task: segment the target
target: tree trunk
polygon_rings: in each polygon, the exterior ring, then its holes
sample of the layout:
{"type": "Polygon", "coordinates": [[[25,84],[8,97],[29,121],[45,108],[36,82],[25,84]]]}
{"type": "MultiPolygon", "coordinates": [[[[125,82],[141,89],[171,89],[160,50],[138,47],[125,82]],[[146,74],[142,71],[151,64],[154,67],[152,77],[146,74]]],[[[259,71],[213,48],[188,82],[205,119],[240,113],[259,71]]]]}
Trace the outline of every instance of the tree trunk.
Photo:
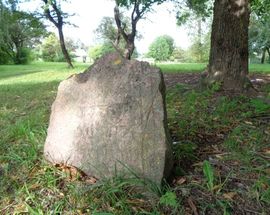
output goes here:
{"type": "Polygon", "coordinates": [[[207,86],[217,82],[221,84],[222,89],[227,90],[231,90],[237,92],[242,92],[251,87],[251,83],[247,77],[248,73],[248,59],[249,55],[248,50],[248,30],[250,13],[248,0],[215,0],[214,7],[214,16],[212,25],[211,44],[209,63],[204,81],[203,81],[207,86]]]}
{"type": "Polygon", "coordinates": [[[67,50],[65,44],[64,36],[62,27],[58,27],[60,26],[56,27],[58,28],[59,37],[61,49],[64,56],[67,62],[69,67],[72,68],[74,68],[72,63],[71,60],[71,59],[67,50]]]}
{"type": "Polygon", "coordinates": [[[268,54],[268,64],[270,61],[270,52],[269,47],[266,47],[266,50],[268,54]]]}
{"type": "Polygon", "coordinates": [[[263,51],[261,60],[261,64],[264,64],[265,60],[266,50],[266,48],[263,48],[263,51]]]}
{"type": "Polygon", "coordinates": [[[124,57],[129,60],[130,60],[134,51],[135,47],[135,46],[134,42],[135,38],[131,39],[133,38],[129,38],[126,42],[125,50],[124,55],[125,55],[124,57]]]}

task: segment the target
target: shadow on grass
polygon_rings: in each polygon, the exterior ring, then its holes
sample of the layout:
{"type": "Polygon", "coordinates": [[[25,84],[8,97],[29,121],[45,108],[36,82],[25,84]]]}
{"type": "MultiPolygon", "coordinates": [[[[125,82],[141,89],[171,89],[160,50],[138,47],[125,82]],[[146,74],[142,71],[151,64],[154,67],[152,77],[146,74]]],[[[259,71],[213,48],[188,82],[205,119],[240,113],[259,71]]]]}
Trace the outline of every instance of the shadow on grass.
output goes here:
{"type": "Polygon", "coordinates": [[[9,79],[7,78],[17,77],[25,75],[39,73],[43,72],[47,72],[47,70],[43,69],[38,70],[36,69],[32,69],[34,70],[24,71],[12,71],[8,70],[4,71],[0,71],[0,80],[9,79]]]}

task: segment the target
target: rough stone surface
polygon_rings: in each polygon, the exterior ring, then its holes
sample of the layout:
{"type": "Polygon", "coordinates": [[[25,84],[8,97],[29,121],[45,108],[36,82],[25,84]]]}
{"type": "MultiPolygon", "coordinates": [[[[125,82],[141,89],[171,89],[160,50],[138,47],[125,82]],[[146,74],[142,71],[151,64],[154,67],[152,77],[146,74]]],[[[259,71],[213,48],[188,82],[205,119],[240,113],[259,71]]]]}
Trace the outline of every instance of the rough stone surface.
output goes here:
{"type": "Polygon", "coordinates": [[[165,90],[163,78],[159,69],[151,67],[148,63],[133,60],[129,61],[122,58],[116,53],[112,53],[101,58],[85,72],[71,77],[60,83],[56,99],[53,104],[44,152],[46,159],[53,163],[63,163],[77,167],[87,174],[98,178],[114,176],[116,174],[127,174],[132,170],[141,177],[146,178],[158,183],[169,174],[172,164],[172,156],[170,146],[170,141],[167,130],[166,113],[164,98],[165,90]]]}

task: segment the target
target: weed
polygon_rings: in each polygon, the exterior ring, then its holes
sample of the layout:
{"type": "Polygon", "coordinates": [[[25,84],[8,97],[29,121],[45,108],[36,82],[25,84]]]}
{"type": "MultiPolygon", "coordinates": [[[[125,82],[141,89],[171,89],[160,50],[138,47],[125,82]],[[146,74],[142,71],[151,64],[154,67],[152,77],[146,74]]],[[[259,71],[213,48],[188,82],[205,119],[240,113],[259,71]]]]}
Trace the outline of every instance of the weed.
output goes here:
{"type": "Polygon", "coordinates": [[[210,162],[205,160],[203,164],[203,172],[207,182],[207,186],[210,191],[213,191],[214,187],[214,171],[210,163],[208,163],[210,162]]]}
{"type": "Polygon", "coordinates": [[[170,191],[168,191],[162,196],[161,197],[159,201],[160,204],[163,205],[173,207],[177,207],[178,203],[177,202],[177,198],[175,193],[170,191]]]}
{"type": "Polygon", "coordinates": [[[270,110],[270,104],[265,103],[265,102],[260,99],[251,99],[250,104],[251,102],[251,106],[255,109],[255,113],[258,114],[260,114],[270,110]]]}

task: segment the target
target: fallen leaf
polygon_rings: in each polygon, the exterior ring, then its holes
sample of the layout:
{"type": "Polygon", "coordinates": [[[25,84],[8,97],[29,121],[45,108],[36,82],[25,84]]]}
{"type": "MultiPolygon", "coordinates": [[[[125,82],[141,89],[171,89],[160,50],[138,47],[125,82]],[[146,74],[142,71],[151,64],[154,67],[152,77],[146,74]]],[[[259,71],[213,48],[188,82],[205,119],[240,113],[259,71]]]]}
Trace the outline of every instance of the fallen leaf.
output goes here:
{"type": "Polygon", "coordinates": [[[223,196],[225,199],[230,200],[232,201],[233,199],[237,194],[236,192],[230,192],[228,193],[224,193],[223,196]]]}
{"type": "Polygon", "coordinates": [[[181,178],[177,178],[175,182],[175,184],[180,185],[185,183],[186,182],[186,178],[184,177],[179,177],[181,178]]]}
{"type": "Polygon", "coordinates": [[[199,163],[195,163],[191,166],[196,167],[197,166],[202,167],[203,166],[203,162],[197,162],[199,163]]]}

